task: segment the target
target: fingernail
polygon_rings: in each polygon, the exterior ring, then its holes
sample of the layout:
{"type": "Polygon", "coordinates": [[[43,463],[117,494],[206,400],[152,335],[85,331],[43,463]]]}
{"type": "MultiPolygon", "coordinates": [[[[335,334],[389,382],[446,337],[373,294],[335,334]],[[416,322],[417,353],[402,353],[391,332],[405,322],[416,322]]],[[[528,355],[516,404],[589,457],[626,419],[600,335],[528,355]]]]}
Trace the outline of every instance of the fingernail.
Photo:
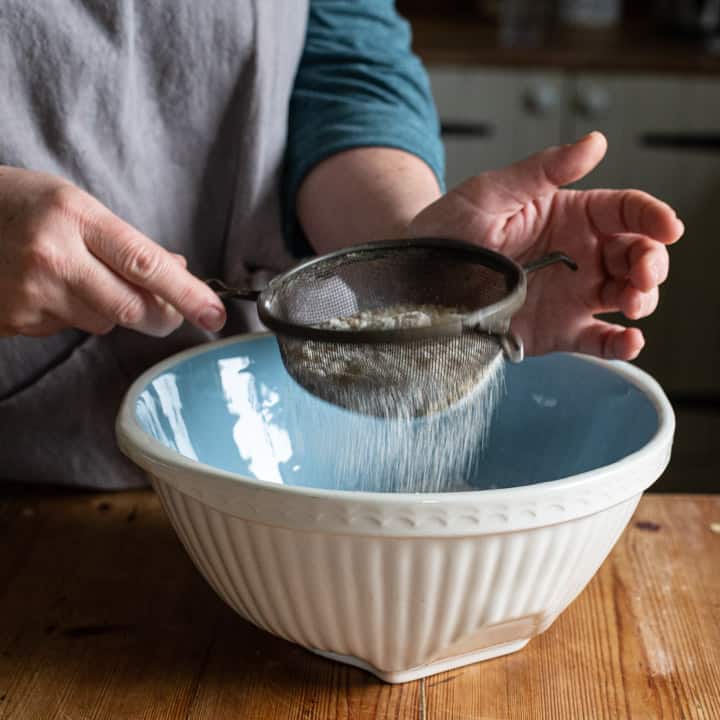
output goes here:
{"type": "Polygon", "coordinates": [[[202,312],[199,318],[200,324],[207,330],[213,332],[219,331],[224,325],[226,316],[224,309],[213,306],[210,306],[202,312]]]}
{"type": "Polygon", "coordinates": [[[583,136],[562,146],[562,147],[567,148],[571,148],[584,142],[589,139],[593,132],[591,132],[583,136]]]}

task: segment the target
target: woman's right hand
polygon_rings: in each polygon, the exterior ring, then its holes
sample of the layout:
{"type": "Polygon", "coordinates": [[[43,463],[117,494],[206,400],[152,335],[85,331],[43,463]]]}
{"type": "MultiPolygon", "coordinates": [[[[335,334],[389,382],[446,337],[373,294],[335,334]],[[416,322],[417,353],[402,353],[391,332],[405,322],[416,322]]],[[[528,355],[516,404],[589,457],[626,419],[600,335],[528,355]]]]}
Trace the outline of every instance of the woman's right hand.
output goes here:
{"type": "Polygon", "coordinates": [[[185,318],[205,330],[218,331],[225,323],[225,309],[215,293],[186,269],[184,259],[165,250],[116,216],[94,198],[61,177],[0,165],[0,336],[24,335],[43,336],[71,327],[93,334],[105,334],[118,325],[155,336],[165,336],[177,328],[185,318]]]}

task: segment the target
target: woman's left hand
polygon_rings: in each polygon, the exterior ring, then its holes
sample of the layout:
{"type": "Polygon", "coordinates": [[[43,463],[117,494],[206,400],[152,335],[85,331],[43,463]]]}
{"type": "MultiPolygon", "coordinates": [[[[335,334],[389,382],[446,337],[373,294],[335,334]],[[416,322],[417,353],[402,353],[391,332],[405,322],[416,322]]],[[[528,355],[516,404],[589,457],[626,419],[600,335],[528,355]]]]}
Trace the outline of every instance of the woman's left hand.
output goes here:
{"type": "Polygon", "coordinates": [[[611,324],[594,317],[598,314],[619,311],[632,321],[651,314],[658,304],[659,286],[668,276],[669,260],[666,246],[679,240],[685,227],[670,206],[640,190],[567,190],[560,187],[583,178],[602,160],[608,144],[600,133],[592,133],[572,145],[549,148],[525,160],[501,170],[487,172],[466,181],[420,212],[407,228],[408,237],[439,236],[469,241],[497,251],[523,264],[553,251],[563,251],[575,260],[580,268],[576,273],[559,264],[529,275],[527,301],[513,320],[512,329],[523,338],[528,355],[558,351],[576,351],[604,357],[628,360],[635,358],[645,343],[640,329],[611,324]]]}

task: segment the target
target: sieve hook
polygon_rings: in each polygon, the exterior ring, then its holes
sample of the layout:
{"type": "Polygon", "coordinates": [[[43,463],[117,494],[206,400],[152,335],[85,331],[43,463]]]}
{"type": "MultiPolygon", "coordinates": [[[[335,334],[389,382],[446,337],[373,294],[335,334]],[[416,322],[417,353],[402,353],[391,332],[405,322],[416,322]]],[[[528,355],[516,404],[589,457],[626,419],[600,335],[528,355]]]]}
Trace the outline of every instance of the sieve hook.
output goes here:
{"type": "Polygon", "coordinates": [[[500,343],[507,358],[514,363],[519,363],[523,361],[524,357],[524,346],[522,340],[512,332],[508,332],[500,337],[500,343]]]}
{"type": "Polygon", "coordinates": [[[234,288],[227,285],[221,280],[216,278],[211,278],[204,281],[218,296],[221,300],[234,299],[238,299],[252,301],[257,301],[261,292],[245,288],[234,288]]]}
{"type": "Polygon", "coordinates": [[[561,252],[552,252],[522,266],[526,273],[530,273],[555,263],[562,262],[574,271],[578,271],[578,265],[568,256],[561,252]]]}

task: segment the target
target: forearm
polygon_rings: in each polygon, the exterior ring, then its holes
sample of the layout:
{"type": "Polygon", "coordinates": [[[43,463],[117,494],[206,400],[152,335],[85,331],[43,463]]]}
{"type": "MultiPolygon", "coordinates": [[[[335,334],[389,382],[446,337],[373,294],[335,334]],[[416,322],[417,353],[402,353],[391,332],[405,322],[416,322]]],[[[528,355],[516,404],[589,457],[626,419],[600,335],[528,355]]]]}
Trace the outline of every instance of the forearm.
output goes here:
{"type": "Polygon", "coordinates": [[[297,199],[298,217],[311,247],[318,253],[325,253],[342,247],[401,236],[410,222],[420,211],[439,197],[441,192],[436,175],[425,162],[413,154],[398,149],[379,147],[367,147],[341,152],[326,159],[313,168],[300,186],[297,199]]]}
{"type": "Polygon", "coordinates": [[[305,49],[298,70],[289,109],[288,138],[282,185],[283,230],[290,250],[300,258],[312,250],[319,252],[398,234],[418,211],[437,197],[444,173],[439,124],[425,71],[411,50],[410,26],[396,13],[394,0],[311,0],[305,49]]]}

